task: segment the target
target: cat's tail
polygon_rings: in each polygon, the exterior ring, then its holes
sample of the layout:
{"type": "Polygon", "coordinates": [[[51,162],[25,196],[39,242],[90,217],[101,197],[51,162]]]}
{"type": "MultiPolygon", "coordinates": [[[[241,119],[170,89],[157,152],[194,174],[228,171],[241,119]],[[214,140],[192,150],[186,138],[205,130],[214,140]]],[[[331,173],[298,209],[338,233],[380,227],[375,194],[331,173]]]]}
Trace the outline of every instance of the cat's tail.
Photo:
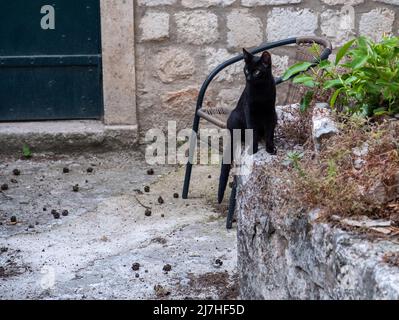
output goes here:
{"type": "Polygon", "coordinates": [[[221,167],[221,172],[219,180],[218,197],[218,202],[219,204],[223,201],[224,195],[227,185],[231,168],[231,164],[225,164],[223,163],[221,167]]]}

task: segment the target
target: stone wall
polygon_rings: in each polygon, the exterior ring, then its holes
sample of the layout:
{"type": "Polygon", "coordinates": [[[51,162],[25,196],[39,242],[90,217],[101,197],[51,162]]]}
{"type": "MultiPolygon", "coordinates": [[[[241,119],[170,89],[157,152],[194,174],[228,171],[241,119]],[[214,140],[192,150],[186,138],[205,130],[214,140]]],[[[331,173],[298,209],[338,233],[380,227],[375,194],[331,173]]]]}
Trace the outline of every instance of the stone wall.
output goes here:
{"type": "MultiPolygon", "coordinates": [[[[242,176],[240,180],[237,205],[238,225],[238,269],[242,299],[356,299],[399,299],[399,268],[386,263],[384,258],[399,251],[398,241],[391,241],[368,236],[364,233],[347,232],[340,228],[319,221],[320,214],[318,210],[307,212],[283,200],[284,181],[279,181],[269,169],[265,175],[265,166],[272,167],[277,158],[268,154],[263,148],[254,156],[245,156],[244,161],[248,164],[252,163],[254,170],[247,176],[242,176]]],[[[387,221],[378,221],[383,226],[387,221]]]]}
{"type": "MultiPolygon", "coordinates": [[[[177,120],[179,128],[191,126],[196,95],[199,87],[211,69],[228,58],[240,52],[242,47],[250,48],[265,42],[299,35],[317,35],[329,38],[336,47],[355,35],[362,34],[378,39],[384,32],[397,34],[399,29],[399,0],[137,0],[135,10],[136,67],[138,120],[142,136],[150,128],[165,127],[168,120],[177,120]]],[[[207,102],[213,105],[235,105],[243,83],[242,65],[236,65],[221,74],[212,87],[207,102]]],[[[290,52],[276,49],[274,57],[275,73],[280,75],[290,62],[290,52]]],[[[283,102],[285,89],[280,88],[280,102],[283,102]]]]}

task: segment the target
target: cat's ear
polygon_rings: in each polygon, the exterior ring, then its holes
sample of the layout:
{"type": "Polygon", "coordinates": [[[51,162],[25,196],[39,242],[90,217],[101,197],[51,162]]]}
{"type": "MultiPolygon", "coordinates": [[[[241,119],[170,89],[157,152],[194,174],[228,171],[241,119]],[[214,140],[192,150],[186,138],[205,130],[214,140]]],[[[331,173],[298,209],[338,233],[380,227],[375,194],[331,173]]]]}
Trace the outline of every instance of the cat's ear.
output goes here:
{"type": "Polygon", "coordinates": [[[244,59],[247,64],[252,62],[253,58],[253,55],[244,48],[243,49],[243,53],[244,59]]]}
{"type": "Polygon", "coordinates": [[[264,51],[262,54],[261,58],[262,62],[265,66],[271,66],[272,62],[271,56],[269,52],[268,51],[264,51]]]}

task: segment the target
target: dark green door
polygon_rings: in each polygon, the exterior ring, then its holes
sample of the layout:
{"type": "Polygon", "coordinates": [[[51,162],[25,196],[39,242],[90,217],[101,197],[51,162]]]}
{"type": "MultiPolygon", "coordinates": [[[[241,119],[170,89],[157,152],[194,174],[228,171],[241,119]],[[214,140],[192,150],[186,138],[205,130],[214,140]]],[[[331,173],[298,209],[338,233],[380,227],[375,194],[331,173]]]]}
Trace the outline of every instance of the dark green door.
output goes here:
{"type": "Polygon", "coordinates": [[[101,117],[103,108],[102,103],[101,43],[100,36],[100,9],[99,0],[0,0],[0,121],[36,120],[55,119],[97,119],[101,117]]]}

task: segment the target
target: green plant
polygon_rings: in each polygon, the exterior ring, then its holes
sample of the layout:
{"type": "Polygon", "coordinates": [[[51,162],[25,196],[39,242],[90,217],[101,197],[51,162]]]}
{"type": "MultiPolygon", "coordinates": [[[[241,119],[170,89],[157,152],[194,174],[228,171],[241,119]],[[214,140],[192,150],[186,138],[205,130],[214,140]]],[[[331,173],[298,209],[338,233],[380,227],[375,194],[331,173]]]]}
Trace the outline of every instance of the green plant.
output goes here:
{"type": "Polygon", "coordinates": [[[309,62],[299,62],[288,69],[282,79],[293,78],[294,83],[303,85],[309,88],[301,103],[301,109],[305,110],[310,104],[318,90],[330,96],[329,100],[331,107],[352,114],[359,114],[366,116],[392,115],[399,112],[399,37],[383,37],[381,42],[375,42],[363,36],[350,41],[340,48],[333,62],[326,60],[315,66],[309,62]]]}
{"type": "Polygon", "coordinates": [[[289,152],[287,155],[287,159],[288,161],[298,173],[302,177],[306,175],[301,167],[300,162],[303,157],[303,153],[300,153],[296,151],[292,151],[294,152],[289,152]]]}
{"type": "Polygon", "coordinates": [[[27,145],[23,145],[22,149],[22,153],[24,158],[28,159],[32,157],[32,153],[30,147],[27,145]]]}

